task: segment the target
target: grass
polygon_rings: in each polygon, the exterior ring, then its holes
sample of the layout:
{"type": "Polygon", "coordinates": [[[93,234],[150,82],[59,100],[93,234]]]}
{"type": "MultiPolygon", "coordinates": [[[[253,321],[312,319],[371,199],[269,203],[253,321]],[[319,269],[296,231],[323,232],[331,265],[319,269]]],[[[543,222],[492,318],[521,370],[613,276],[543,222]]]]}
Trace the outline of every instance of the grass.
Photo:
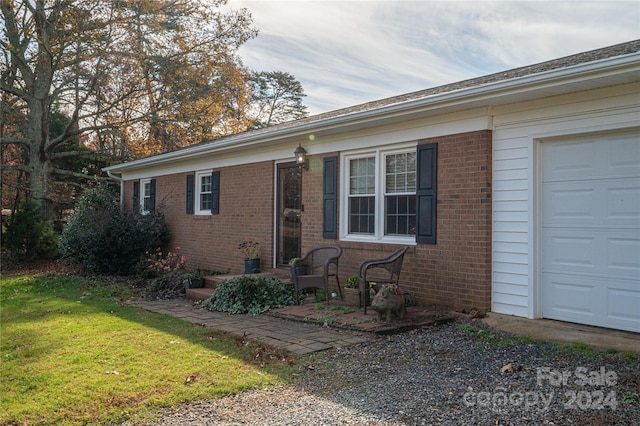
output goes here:
{"type": "Polygon", "coordinates": [[[266,387],[287,382],[297,368],[285,353],[269,352],[270,356],[264,357],[264,349],[210,329],[198,327],[168,315],[155,314],[120,302],[133,296],[124,286],[102,279],[88,279],[79,277],[24,275],[1,278],[0,283],[1,310],[0,335],[0,395],[0,425],[18,424],[110,424],[128,419],[152,418],[157,409],[193,400],[214,398],[256,387],[266,387]]]}
{"type": "Polygon", "coordinates": [[[513,336],[503,335],[499,333],[497,334],[485,328],[476,326],[466,323],[460,325],[460,329],[467,334],[476,338],[480,342],[487,344],[494,349],[522,344],[537,344],[542,343],[542,341],[526,336],[513,336]]]}

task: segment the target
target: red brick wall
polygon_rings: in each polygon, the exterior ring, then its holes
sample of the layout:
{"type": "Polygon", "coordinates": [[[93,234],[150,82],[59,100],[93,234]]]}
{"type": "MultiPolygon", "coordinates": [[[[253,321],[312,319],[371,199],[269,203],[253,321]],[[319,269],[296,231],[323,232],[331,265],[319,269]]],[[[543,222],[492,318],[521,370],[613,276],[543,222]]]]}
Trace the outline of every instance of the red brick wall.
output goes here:
{"type": "MultiPolygon", "coordinates": [[[[401,286],[414,293],[419,304],[433,304],[457,308],[474,308],[486,311],[490,309],[491,281],[491,131],[480,131],[422,140],[418,143],[438,143],[438,179],[437,244],[411,246],[406,255],[401,277],[401,286]]],[[[272,266],[273,248],[274,165],[271,161],[257,164],[220,168],[220,214],[209,216],[186,215],[185,207],[186,174],[156,177],[156,204],[162,207],[170,227],[172,238],[171,247],[179,246],[188,259],[188,266],[242,273],[243,259],[237,247],[240,242],[249,239],[261,243],[261,267],[266,270],[272,266]]],[[[304,211],[302,217],[303,253],[317,245],[338,244],[344,248],[344,254],[340,261],[340,276],[343,283],[349,275],[355,274],[361,260],[384,257],[399,247],[395,245],[337,241],[322,239],[322,158],[340,155],[336,152],[310,157],[308,170],[303,171],[302,179],[304,211]]],[[[127,207],[131,206],[132,182],[127,182],[125,186],[127,207]]]]}
{"type": "MultiPolygon", "coordinates": [[[[216,169],[220,171],[220,214],[207,216],[186,214],[186,177],[187,173],[156,177],[156,205],[164,214],[170,229],[171,241],[168,248],[180,247],[180,253],[187,255],[187,267],[242,273],[244,269],[243,257],[237,246],[246,239],[259,242],[261,251],[261,268],[266,269],[271,267],[273,231],[273,162],[263,163],[216,169]]],[[[125,199],[127,208],[131,207],[132,182],[126,182],[125,187],[125,199]]]]}
{"type": "MultiPolygon", "coordinates": [[[[437,245],[420,244],[409,248],[405,256],[401,279],[401,286],[414,293],[419,304],[433,304],[457,308],[489,310],[491,293],[491,131],[480,131],[422,140],[418,143],[438,143],[437,245]]],[[[344,250],[340,263],[340,276],[343,283],[349,275],[357,273],[359,263],[365,259],[383,258],[401,246],[395,245],[326,240],[322,238],[322,158],[313,157],[310,162],[310,170],[303,172],[303,194],[305,209],[303,216],[303,252],[319,244],[339,244],[344,250]]],[[[330,153],[322,156],[333,156],[339,153],[330,153]]]]}

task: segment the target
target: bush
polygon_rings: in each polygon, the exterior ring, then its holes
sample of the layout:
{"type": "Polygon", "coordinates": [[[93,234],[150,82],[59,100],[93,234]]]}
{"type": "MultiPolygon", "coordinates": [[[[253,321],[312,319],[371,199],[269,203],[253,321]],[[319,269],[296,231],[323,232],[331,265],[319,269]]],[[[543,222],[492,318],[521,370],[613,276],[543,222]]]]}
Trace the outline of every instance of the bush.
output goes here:
{"type": "Polygon", "coordinates": [[[18,211],[10,217],[7,221],[2,241],[2,245],[15,259],[30,260],[37,258],[42,259],[51,259],[58,256],[57,243],[58,245],[58,235],[54,230],[51,221],[45,220],[38,205],[34,202],[26,199],[21,205],[18,211]]]}
{"type": "Polygon", "coordinates": [[[247,313],[252,316],[263,313],[274,307],[295,304],[295,293],[293,287],[287,285],[278,279],[261,277],[239,276],[223,281],[209,298],[203,302],[204,306],[211,310],[238,314],[247,313]]]}
{"type": "Polygon", "coordinates": [[[142,215],[129,211],[121,211],[117,196],[112,190],[104,186],[85,191],[78,201],[74,212],[63,229],[59,246],[62,257],[83,266],[88,272],[127,275],[134,273],[140,257],[162,245],[168,238],[168,230],[161,213],[142,215]]]}

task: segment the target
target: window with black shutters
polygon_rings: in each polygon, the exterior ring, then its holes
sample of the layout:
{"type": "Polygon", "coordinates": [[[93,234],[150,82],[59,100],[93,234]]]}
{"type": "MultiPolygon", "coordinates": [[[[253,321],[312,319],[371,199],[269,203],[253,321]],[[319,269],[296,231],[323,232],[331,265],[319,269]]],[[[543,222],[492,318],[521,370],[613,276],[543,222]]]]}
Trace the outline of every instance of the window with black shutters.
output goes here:
{"type": "Polygon", "coordinates": [[[389,150],[375,150],[344,154],[343,159],[344,174],[342,204],[345,208],[342,213],[341,239],[360,241],[375,241],[395,243],[408,243],[415,242],[417,206],[416,201],[416,153],[415,145],[389,150]]]}

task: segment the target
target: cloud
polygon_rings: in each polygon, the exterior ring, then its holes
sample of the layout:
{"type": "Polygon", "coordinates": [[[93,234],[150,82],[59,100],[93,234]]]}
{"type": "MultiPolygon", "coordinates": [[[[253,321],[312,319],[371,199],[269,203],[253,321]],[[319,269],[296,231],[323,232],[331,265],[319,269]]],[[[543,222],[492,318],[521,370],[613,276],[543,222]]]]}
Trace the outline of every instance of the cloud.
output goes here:
{"type": "Polygon", "coordinates": [[[239,53],[248,67],[258,70],[279,70],[291,73],[301,82],[308,96],[304,100],[313,114],[475,77],[640,38],[640,9],[637,2],[519,1],[515,2],[347,1],[273,1],[229,0],[229,8],[245,7],[251,11],[260,34],[241,48],[239,53]]]}

